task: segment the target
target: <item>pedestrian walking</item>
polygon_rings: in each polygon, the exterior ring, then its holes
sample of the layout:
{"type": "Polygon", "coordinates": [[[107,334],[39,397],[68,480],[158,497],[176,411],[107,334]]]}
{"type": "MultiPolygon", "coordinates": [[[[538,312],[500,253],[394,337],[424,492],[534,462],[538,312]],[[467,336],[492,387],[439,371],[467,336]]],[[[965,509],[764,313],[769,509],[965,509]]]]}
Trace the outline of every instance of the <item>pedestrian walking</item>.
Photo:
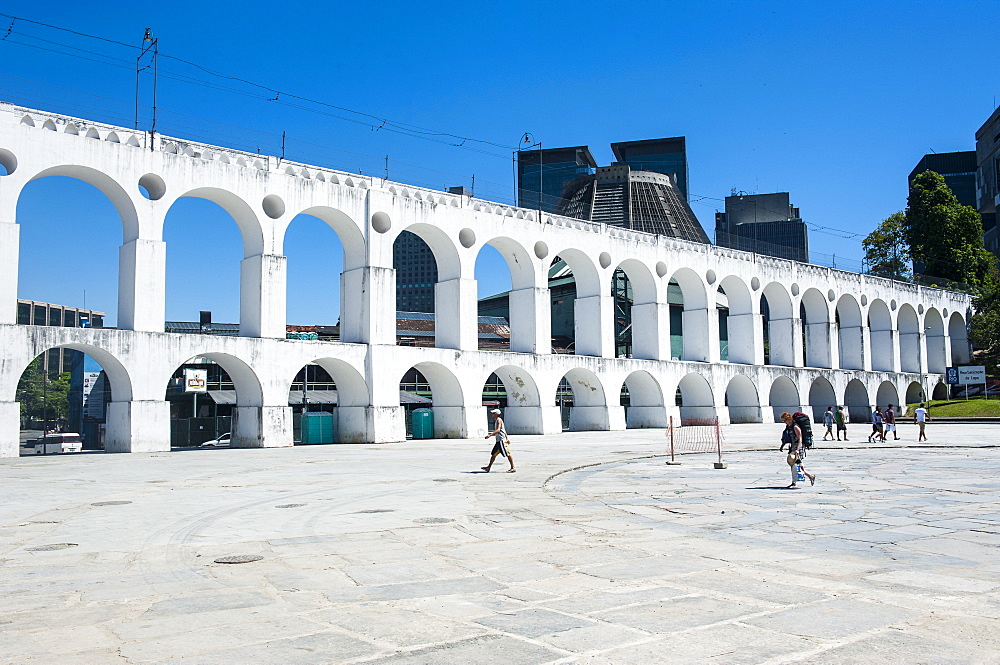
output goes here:
{"type": "Polygon", "coordinates": [[[924,403],[921,403],[919,407],[914,412],[914,422],[918,425],[919,429],[918,442],[927,440],[925,429],[926,422],[930,422],[930,417],[924,403]]]}
{"type": "Polygon", "coordinates": [[[828,436],[833,440],[833,426],[835,422],[835,419],[832,406],[829,406],[827,410],[823,415],[824,423],[826,430],[824,434],[823,440],[826,441],[828,436]]]}
{"type": "Polygon", "coordinates": [[[507,472],[511,473],[516,471],[511,453],[510,453],[508,436],[506,432],[500,409],[492,409],[491,414],[495,416],[495,423],[494,430],[483,437],[487,439],[493,436],[496,442],[491,452],[490,460],[487,466],[481,467],[483,471],[490,472],[492,466],[497,457],[501,455],[508,460],[510,467],[507,472]]]}
{"type": "Polygon", "coordinates": [[[791,483],[786,489],[797,489],[798,472],[799,468],[809,481],[811,485],[815,485],[816,475],[807,473],[804,464],[804,458],[806,454],[806,448],[803,444],[804,438],[801,428],[795,424],[791,414],[784,412],[780,417],[785,425],[785,430],[782,434],[782,441],[779,451],[783,451],[786,444],[790,447],[786,457],[786,462],[791,470],[791,483]]]}
{"type": "Polygon", "coordinates": [[[843,406],[838,405],[835,415],[836,428],[837,432],[837,441],[841,440],[840,436],[842,432],[844,436],[843,441],[848,441],[847,435],[846,416],[843,409],[843,406]]]}
{"type": "Polygon", "coordinates": [[[890,403],[885,413],[885,433],[892,432],[895,440],[899,440],[896,427],[896,421],[895,412],[893,408],[893,404],[890,403]]]}
{"type": "Polygon", "coordinates": [[[881,407],[876,406],[875,410],[872,413],[872,432],[868,438],[868,442],[879,441],[885,442],[884,429],[884,418],[881,411],[881,407]]]}

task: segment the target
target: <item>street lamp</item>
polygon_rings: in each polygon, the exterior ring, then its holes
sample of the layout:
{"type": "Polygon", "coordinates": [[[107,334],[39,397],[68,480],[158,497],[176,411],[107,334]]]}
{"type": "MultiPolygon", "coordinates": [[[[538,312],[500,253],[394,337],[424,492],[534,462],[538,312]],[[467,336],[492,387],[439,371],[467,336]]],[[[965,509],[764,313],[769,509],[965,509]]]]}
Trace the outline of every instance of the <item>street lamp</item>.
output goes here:
{"type": "MultiPolygon", "coordinates": [[[[539,183],[537,208],[539,212],[539,222],[541,220],[543,189],[543,155],[541,142],[536,142],[533,134],[529,132],[525,132],[518,141],[518,149],[514,152],[515,161],[517,158],[517,154],[521,151],[537,147],[539,152],[539,183]]],[[[517,204],[523,207],[524,202],[520,198],[520,188],[516,187],[518,191],[517,204]]]]}

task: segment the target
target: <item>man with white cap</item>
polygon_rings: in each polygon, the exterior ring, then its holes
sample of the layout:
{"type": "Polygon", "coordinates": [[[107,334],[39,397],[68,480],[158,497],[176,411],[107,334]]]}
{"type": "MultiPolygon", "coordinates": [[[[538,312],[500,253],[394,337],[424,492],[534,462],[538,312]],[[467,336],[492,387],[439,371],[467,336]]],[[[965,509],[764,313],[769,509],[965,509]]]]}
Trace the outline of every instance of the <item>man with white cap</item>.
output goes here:
{"type": "Polygon", "coordinates": [[[482,468],[485,472],[489,472],[494,462],[498,455],[502,455],[509,460],[510,467],[508,473],[515,472],[514,462],[509,449],[509,441],[499,409],[492,409],[490,413],[495,417],[495,429],[484,437],[487,439],[494,435],[496,442],[491,453],[491,457],[488,465],[482,468]]]}

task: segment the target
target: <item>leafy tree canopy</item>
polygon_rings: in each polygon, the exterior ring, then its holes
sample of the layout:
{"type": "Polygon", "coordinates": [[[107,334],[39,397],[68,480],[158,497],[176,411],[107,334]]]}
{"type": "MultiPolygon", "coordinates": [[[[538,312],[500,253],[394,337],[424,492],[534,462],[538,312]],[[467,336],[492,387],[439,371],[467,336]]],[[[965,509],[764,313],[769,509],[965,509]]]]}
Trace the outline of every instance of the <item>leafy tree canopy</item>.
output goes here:
{"type": "Polygon", "coordinates": [[[906,214],[902,210],[889,216],[873,231],[862,242],[865,253],[864,260],[868,268],[868,274],[897,280],[908,281],[910,277],[910,257],[908,240],[906,234],[906,214]]]}

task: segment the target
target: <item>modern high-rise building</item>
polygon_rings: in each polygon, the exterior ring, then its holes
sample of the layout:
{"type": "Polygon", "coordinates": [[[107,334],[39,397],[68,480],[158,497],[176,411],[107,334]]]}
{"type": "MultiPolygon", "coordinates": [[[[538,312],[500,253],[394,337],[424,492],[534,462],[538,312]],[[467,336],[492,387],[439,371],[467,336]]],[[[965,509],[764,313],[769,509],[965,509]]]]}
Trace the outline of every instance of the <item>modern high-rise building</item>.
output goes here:
{"type": "Polygon", "coordinates": [[[677,137],[621,142],[610,144],[617,160],[613,165],[629,165],[633,171],[646,171],[675,176],[675,184],[684,200],[689,201],[688,178],[688,167],[686,153],[686,137],[677,137]]]}
{"type": "Polygon", "coordinates": [[[399,235],[393,247],[393,265],[396,275],[396,310],[400,312],[416,312],[433,313],[435,309],[435,287],[437,280],[437,269],[435,260],[431,249],[420,237],[412,233],[404,231],[399,235]]]}
{"type": "MultiPolygon", "coordinates": [[[[103,319],[107,315],[103,312],[29,300],[19,299],[17,303],[17,324],[24,325],[103,328],[103,319]]],[[[54,376],[69,371],[82,355],[80,352],[65,348],[52,348],[43,354],[42,368],[44,372],[54,376]]]]}
{"type": "Polygon", "coordinates": [[[977,207],[976,194],[976,177],[977,157],[975,151],[959,151],[961,152],[938,153],[925,154],[908,176],[908,183],[912,183],[916,176],[928,170],[933,171],[943,176],[945,182],[955,195],[960,204],[977,207]]]}
{"type": "Polygon", "coordinates": [[[996,214],[997,206],[1000,201],[1000,107],[998,107],[976,133],[976,201],[975,205],[983,218],[985,247],[996,256],[1000,257],[1000,237],[998,233],[996,214]]]}
{"type": "Polygon", "coordinates": [[[587,146],[574,147],[518,151],[518,206],[555,213],[558,209],[564,187],[570,182],[581,176],[592,174],[597,165],[587,146]]]}
{"type": "Polygon", "coordinates": [[[716,245],[803,262],[808,262],[808,230],[799,213],[799,209],[791,205],[788,192],[762,194],[734,194],[725,198],[725,212],[716,212],[716,245]]]}

